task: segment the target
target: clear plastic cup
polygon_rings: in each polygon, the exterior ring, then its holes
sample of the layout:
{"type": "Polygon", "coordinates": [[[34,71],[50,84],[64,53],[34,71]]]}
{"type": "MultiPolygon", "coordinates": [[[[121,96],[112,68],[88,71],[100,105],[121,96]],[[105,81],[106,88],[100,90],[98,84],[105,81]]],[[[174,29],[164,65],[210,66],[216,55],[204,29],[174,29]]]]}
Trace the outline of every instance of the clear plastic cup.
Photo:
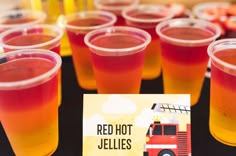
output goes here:
{"type": "Polygon", "coordinates": [[[209,58],[207,54],[207,48],[209,44],[217,39],[220,35],[220,28],[214,24],[211,23],[204,20],[191,19],[187,18],[180,18],[178,19],[174,19],[162,22],[156,26],[156,31],[160,38],[161,49],[162,65],[163,83],[164,89],[164,93],[169,94],[190,94],[191,98],[191,105],[196,105],[201,94],[201,91],[209,58]]]}
{"type": "Polygon", "coordinates": [[[236,146],[236,137],[235,133],[236,129],[236,108],[235,104],[236,88],[236,39],[223,39],[216,41],[209,45],[208,49],[208,53],[211,59],[211,63],[210,96],[210,111],[209,122],[210,132],[215,139],[224,144],[232,146],[236,146]]]}
{"type": "MultiPolygon", "coordinates": [[[[197,4],[193,7],[192,11],[195,17],[198,17],[196,18],[210,21],[214,21],[216,17],[215,16],[214,14],[206,14],[205,10],[211,8],[223,8],[227,9],[225,8],[229,7],[230,3],[228,2],[205,2],[197,4]]],[[[218,11],[220,11],[219,9],[218,11]]]]}
{"type": "Polygon", "coordinates": [[[115,15],[113,13],[102,11],[83,11],[73,14],[72,14],[65,16],[63,21],[62,22],[66,30],[68,37],[72,53],[73,63],[75,70],[77,81],[79,86],[84,89],[89,90],[95,90],[97,89],[92,66],[90,54],[89,50],[87,46],[84,42],[84,36],[90,31],[106,27],[113,26],[117,19],[115,15]]]}
{"type": "Polygon", "coordinates": [[[141,29],[131,27],[123,26],[113,26],[115,27],[104,28],[98,29],[87,33],[84,39],[85,43],[89,48],[91,53],[92,63],[97,86],[98,93],[139,93],[140,91],[142,75],[142,71],[144,63],[145,54],[146,46],[151,42],[151,37],[148,32],[141,29]]]}
{"type": "Polygon", "coordinates": [[[0,13],[0,32],[1,32],[8,29],[22,27],[30,26],[31,25],[40,24],[44,23],[45,20],[47,16],[43,11],[27,10],[22,9],[20,10],[13,10],[5,11],[0,13]]]}
{"type": "Polygon", "coordinates": [[[12,147],[15,155],[36,155],[40,156],[45,155],[51,155],[57,149],[58,143],[58,78],[57,74],[62,62],[59,55],[49,50],[23,49],[25,50],[18,50],[0,54],[0,71],[1,75],[0,80],[0,113],[1,123],[12,147]]]}
{"type": "Polygon", "coordinates": [[[157,24],[163,21],[170,19],[174,17],[174,13],[168,8],[164,6],[160,5],[153,5],[142,4],[126,9],[122,11],[122,15],[126,22],[126,25],[129,26],[138,28],[142,29],[146,31],[152,36],[152,40],[148,46],[147,45],[145,60],[142,78],[145,79],[149,80],[150,79],[154,79],[160,76],[161,72],[161,64],[160,47],[160,43],[158,35],[157,35],[155,30],[157,24]]]}

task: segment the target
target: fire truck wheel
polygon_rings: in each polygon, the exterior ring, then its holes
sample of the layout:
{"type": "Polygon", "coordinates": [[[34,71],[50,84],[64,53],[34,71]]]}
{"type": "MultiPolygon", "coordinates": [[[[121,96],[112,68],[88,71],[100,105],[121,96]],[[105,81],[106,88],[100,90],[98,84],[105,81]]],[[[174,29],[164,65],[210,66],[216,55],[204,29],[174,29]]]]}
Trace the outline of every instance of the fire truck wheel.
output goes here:
{"type": "Polygon", "coordinates": [[[166,150],[162,150],[158,155],[159,156],[175,156],[175,153],[173,151],[165,149],[166,150]]]}

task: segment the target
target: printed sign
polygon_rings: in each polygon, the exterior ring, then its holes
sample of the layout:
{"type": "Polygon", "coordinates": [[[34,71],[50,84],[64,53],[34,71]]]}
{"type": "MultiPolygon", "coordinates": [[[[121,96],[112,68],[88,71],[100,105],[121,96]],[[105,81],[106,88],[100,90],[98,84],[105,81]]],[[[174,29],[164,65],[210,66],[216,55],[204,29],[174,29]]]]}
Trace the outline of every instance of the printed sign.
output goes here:
{"type": "Polygon", "coordinates": [[[191,137],[190,104],[190,95],[186,94],[126,94],[85,94],[83,104],[83,156],[89,156],[93,155],[100,156],[121,156],[181,156],[191,156],[191,137]]]}

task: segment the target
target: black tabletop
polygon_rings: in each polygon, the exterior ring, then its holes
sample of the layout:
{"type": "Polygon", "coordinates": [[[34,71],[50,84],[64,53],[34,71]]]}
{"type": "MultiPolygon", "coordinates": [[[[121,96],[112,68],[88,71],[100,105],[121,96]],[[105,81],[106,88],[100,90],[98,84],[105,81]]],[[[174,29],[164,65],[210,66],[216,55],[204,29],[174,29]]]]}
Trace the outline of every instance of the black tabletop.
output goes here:
{"type": "MultiPolygon", "coordinates": [[[[62,103],[59,109],[59,144],[57,150],[52,156],[82,156],[82,129],[83,95],[84,94],[96,93],[96,91],[89,91],[81,89],[77,84],[71,57],[63,57],[62,72],[62,103]]],[[[209,92],[210,80],[206,77],[203,87],[200,99],[197,105],[193,106],[191,109],[191,115],[192,137],[192,156],[236,156],[236,147],[227,146],[220,143],[215,140],[210,134],[208,125],[209,115],[209,92]]],[[[162,80],[161,76],[154,80],[146,80],[142,82],[141,91],[142,94],[146,94],[150,93],[155,94],[162,94],[163,92],[162,80]]],[[[3,129],[0,124],[0,156],[15,156],[8,141],[3,129]]]]}

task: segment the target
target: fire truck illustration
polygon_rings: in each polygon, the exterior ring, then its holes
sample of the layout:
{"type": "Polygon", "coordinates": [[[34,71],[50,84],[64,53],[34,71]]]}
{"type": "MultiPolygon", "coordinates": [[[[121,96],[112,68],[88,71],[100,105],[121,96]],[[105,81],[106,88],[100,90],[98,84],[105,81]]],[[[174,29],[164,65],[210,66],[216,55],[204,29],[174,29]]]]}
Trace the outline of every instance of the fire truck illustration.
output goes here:
{"type": "MultiPolygon", "coordinates": [[[[181,131],[179,127],[179,122],[163,123],[160,121],[154,121],[149,127],[147,132],[146,135],[146,143],[144,146],[144,156],[191,156],[191,126],[188,122],[184,131],[181,131]]],[[[176,113],[184,115],[190,115],[190,107],[188,106],[184,106],[176,105],[165,103],[154,103],[151,109],[155,112],[176,113]]]]}

